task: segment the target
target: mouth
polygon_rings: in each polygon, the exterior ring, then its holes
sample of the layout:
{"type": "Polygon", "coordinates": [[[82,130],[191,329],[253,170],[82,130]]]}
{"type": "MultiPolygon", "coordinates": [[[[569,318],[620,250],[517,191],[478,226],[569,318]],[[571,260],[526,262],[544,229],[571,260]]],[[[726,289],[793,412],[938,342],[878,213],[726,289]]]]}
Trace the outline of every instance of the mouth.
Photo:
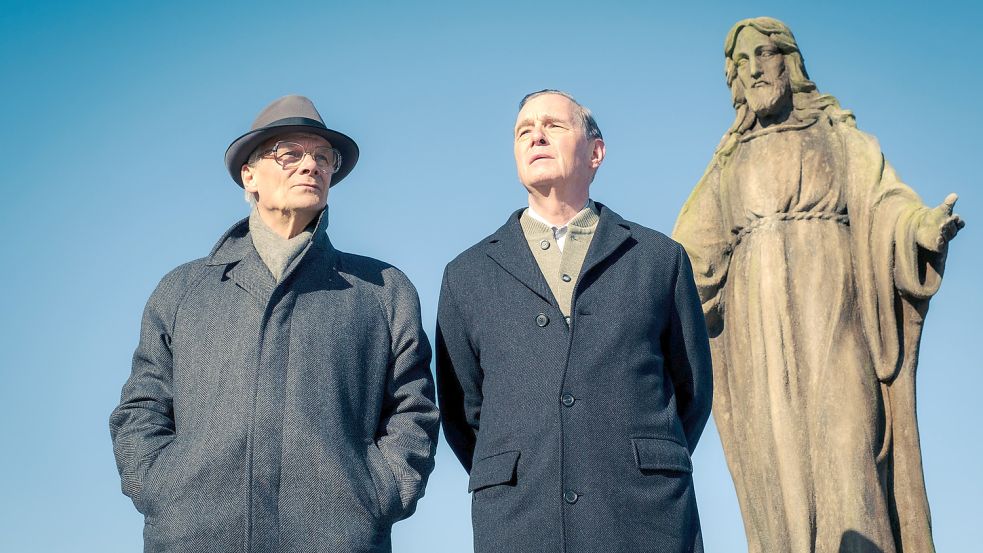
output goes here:
{"type": "Polygon", "coordinates": [[[321,187],[315,183],[300,183],[293,186],[295,188],[299,188],[307,190],[320,191],[321,187]]]}
{"type": "Polygon", "coordinates": [[[536,162],[540,160],[547,159],[554,159],[550,156],[545,154],[537,154],[532,157],[529,162],[529,166],[536,162]]]}
{"type": "Polygon", "coordinates": [[[761,80],[762,81],[757,81],[753,83],[752,88],[758,88],[768,86],[772,85],[771,84],[771,83],[767,81],[761,80]]]}

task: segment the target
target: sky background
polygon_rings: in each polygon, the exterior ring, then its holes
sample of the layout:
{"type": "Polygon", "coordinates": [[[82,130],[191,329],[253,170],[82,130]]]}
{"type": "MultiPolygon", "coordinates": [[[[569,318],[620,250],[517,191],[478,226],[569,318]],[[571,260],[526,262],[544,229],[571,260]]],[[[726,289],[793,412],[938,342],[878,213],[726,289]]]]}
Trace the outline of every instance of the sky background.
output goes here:
{"type": "MultiPolygon", "coordinates": [[[[0,150],[4,156],[0,187],[7,200],[0,222],[3,304],[0,328],[0,551],[135,551],[141,548],[142,518],[120,490],[107,423],[129,371],[143,305],[162,275],[182,262],[206,255],[219,236],[249,210],[222,163],[225,149],[272,99],[294,92],[311,97],[329,126],[351,135],[362,148],[354,173],[330,192],[331,238],[337,248],[382,259],[403,269],[419,289],[425,325],[432,337],[441,269],[459,252],[495,230],[527,199],[516,177],[510,137],[521,96],[546,87],[565,89],[593,110],[606,139],[607,155],[591,195],[636,222],[667,233],[734,115],[723,75],[722,39],[738,19],[768,14],[788,23],[796,35],[812,80],[855,112],[859,128],[878,137],[888,160],[930,206],[953,190],[961,195],[956,209],[969,223],[952,245],[942,288],[931,305],[921,346],[918,405],[926,479],[938,551],[977,551],[981,514],[981,347],[983,220],[980,171],[981,77],[978,67],[981,9],[970,3],[821,2],[731,2],[660,5],[654,2],[496,2],[477,8],[454,2],[228,2],[206,7],[190,2],[5,2],[0,10],[0,150]]],[[[435,471],[416,515],[394,527],[395,552],[471,552],[471,533],[466,474],[442,442],[435,471]]],[[[707,551],[746,551],[741,516],[715,428],[711,421],[694,456],[695,481],[707,551]]]]}

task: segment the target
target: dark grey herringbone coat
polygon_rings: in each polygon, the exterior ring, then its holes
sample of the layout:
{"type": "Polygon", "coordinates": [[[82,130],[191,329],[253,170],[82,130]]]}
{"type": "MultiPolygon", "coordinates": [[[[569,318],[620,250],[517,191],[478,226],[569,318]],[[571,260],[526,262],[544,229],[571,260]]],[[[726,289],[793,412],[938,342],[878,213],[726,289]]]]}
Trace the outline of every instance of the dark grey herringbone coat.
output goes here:
{"type": "Polygon", "coordinates": [[[469,473],[476,553],[671,553],[703,551],[690,459],[710,412],[712,383],[709,347],[701,307],[687,257],[681,246],[657,232],[627,221],[600,204],[600,219],[574,293],[571,323],[568,327],[521,231],[518,210],[497,232],[460,255],[446,267],[438,311],[437,363],[438,389],[446,438],[469,473]]]}
{"type": "Polygon", "coordinates": [[[244,219],[221,239],[209,257],[183,265],[166,275],[148,302],[132,370],[110,424],[123,490],[145,516],[145,552],[389,552],[391,524],[413,512],[432,467],[438,420],[429,365],[431,351],[422,328],[416,290],[400,271],[382,262],[334,250],[319,223],[311,243],[276,284],[254,248],[244,219]]]}

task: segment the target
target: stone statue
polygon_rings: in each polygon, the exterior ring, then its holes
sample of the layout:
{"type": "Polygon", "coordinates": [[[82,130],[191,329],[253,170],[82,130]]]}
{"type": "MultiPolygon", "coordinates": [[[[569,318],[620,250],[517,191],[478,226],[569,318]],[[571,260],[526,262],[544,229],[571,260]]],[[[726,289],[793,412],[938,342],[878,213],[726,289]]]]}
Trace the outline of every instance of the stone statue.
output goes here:
{"type": "Polygon", "coordinates": [[[715,382],[714,415],[735,484],[751,553],[850,552],[908,553],[933,551],[929,510],[924,485],[915,412],[915,373],[921,329],[931,296],[939,290],[948,244],[965,223],[951,212],[957,197],[951,193],[939,207],[927,208],[885,160],[875,138],[857,130],[853,115],[810,81],[791,30],[773,18],[738,21],[725,38],[726,74],[737,116],[682,210],[673,233],[690,254],[711,338],[715,382]]]}

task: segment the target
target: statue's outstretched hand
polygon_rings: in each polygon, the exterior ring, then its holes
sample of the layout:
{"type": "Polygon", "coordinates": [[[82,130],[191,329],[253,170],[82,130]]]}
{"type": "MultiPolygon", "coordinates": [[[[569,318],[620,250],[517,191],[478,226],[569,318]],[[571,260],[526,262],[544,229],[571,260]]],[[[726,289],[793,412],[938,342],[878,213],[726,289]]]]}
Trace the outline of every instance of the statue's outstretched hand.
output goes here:
{"type": "Polygon", "coordinates": [[[940,205],[927,211],[916,232],[916,241],[921,247],[937,253],[942,250],[948,242],[954,238],[960,229],[964,227],[965,223],[958,214],[951,213],[959,195],[950,193],[940,205]]]}

